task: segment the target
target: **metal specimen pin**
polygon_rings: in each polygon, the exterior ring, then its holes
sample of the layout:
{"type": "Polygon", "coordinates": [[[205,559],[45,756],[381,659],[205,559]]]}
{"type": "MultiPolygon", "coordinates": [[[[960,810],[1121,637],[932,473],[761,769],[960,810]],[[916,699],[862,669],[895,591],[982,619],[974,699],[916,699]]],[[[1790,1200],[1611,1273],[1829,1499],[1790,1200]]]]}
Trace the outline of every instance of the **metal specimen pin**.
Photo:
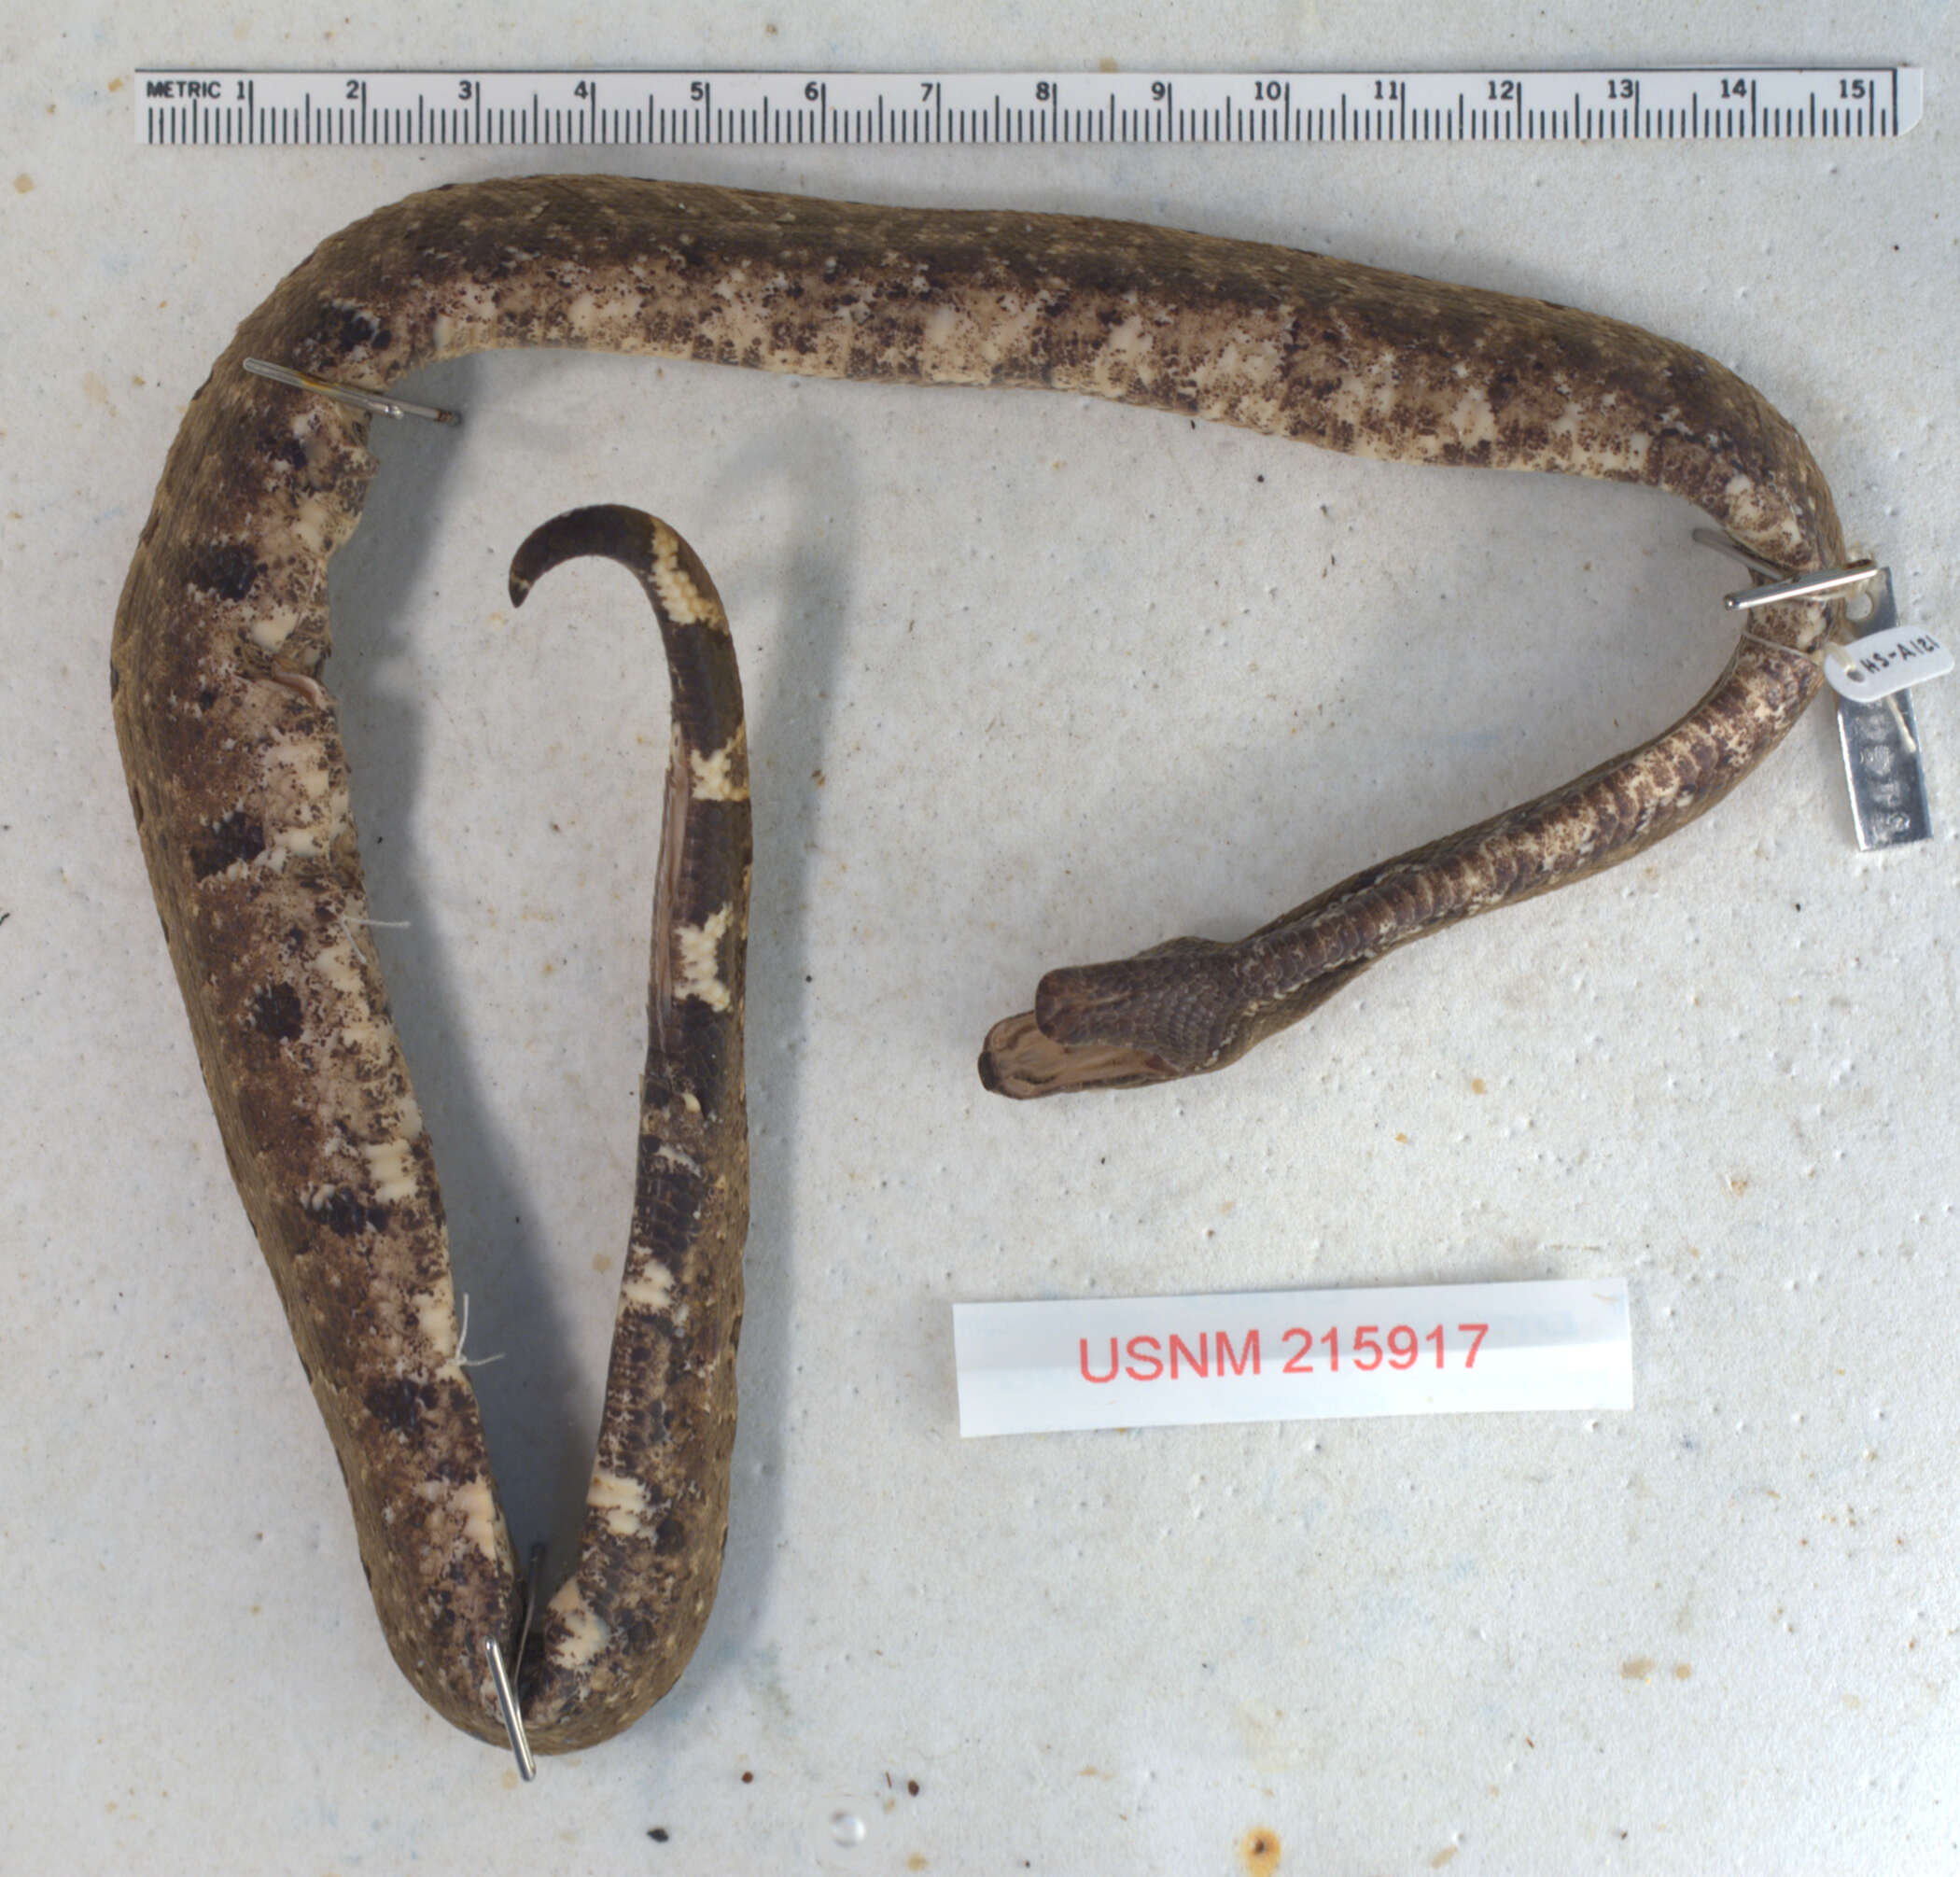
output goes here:
{"type": "Polygon", "coordinates": [[[415,403],[336,382],[259,358],[247,357],[243,362],[245,371],[293,388],[309,391],[369,413],[398,419],[412,416],[447,425],[460,424],[459,413],[415,403]]]}
{"type": "Polygon", "coordinates": [[[529,1746],[516,1698],[497,1641],[493,1637],[486,1641],[485,1646],[490,1664],[499,1711],[521,1779],[527,1783],[536,1779],[536,1762],[529,1746]]]}

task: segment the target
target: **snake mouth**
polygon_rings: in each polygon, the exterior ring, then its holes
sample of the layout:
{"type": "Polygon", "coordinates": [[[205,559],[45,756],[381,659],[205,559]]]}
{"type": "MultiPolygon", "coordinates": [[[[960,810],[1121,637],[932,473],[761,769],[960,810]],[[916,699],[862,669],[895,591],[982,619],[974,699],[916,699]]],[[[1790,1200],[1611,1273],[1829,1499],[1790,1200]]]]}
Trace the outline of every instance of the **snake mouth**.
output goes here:
{"type": "Polygon", "coordinates": [[[1114,1044],[1064,1044],[1043,1033],[1033,1012],[1008,1016],[990,1029],[977,1066],[983,1086],[988,1090],[1018,1100],[1089,1089],[1135,1087],[1174,1079],[1184,1072],[1154,1052],[1114,1044]]]}

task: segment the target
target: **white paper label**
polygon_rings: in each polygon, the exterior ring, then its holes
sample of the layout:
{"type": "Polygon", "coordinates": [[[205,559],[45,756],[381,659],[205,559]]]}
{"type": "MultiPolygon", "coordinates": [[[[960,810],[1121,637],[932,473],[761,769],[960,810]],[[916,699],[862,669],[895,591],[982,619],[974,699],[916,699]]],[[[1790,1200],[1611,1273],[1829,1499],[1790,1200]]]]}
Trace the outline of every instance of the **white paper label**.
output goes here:
{"type": "Polygon", "coordinates": [[[1171,1297],[955,1305],[955,1342],[961,1436],[1234,1422],[1530,1409],[1628,1409],[1633,1403],[1626,1282],[1608,1279],[1352,1290],[1273,1292],[1171,1297]]]}
{"type": "Polygon", "coordinates": [[[1827,680],[1840,695],[1855,702],[1871,702],[1908,687],[1952,672],[1954,665],[1953,654],[1923,628],[1897,625],[1841,646],[1825,648],[1824,667],[1827,680]]]}

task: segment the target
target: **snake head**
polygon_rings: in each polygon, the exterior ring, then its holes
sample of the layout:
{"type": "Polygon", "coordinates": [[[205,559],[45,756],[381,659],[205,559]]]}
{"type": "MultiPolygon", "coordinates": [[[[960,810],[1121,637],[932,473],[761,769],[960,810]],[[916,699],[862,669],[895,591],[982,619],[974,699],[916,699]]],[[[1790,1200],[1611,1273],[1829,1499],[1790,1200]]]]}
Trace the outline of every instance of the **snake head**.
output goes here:
{"type": "Polygon", "coordinates": [[[1181,937],[1127,960],[1049,972],[1038,986],[1035,1010],[1004,1019],[990,1030],[979,1063],[980,1079],[990,1091],[1023,1100],[1050,1094],[1142,1086],[1208,1071],[1236,1058],[1232,994],[1197,962],[1208,954],[1224,965],[1230,947],[1210,940],[1181,937]]]}
{"type": "Polygon", "coordinates": [[[1172,940],[1123,961],[1051,971],[1038,985],[1035,1010],[1002,1020],[989,1031],[979,1063],[980,1078],[989,1091],[1022,1100],[1053,1094],[1147,1086],[1223,1069],[1262,1041],[1315,1009],[1374,962],[1376,953],[1350,957],[1309,941],[1297,960],[1276,959],[1267,934],[1235,944],[1191,938],[1172,940]]]}

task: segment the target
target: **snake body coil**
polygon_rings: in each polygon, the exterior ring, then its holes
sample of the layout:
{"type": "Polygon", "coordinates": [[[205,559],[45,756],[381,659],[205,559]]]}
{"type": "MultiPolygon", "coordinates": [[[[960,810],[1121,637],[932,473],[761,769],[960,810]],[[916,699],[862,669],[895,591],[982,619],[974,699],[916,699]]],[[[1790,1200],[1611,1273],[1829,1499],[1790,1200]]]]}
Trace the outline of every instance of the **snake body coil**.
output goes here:
{"type": "MultiPolygon", "coordinates": [[[[493,181],[411,197],[329,239],[247,320],[186,414],[122,594],[111,661],[115,714],[144,850],[229,1157],[342,1462],[378,1614],[403,1673],[446,1718],[486,1740],[502,1738],[481,1645],[515,1640],[525,1603],[458,1350],[449,1257],[435,1172],[367,930],[346,762],[323,670],[330,646],[325,567],[355,525],[371,471],[364,417],[245,375],[250,355],[378,390],[427,363],[491,346],[585,346],[833,377],[1058,389],[1157,407],[1380,458],[1581,473],[1666,488],[1708,512],[1743,546],[1796,571],[1842,558],[1831,496],[1798,434],[1747,385],[1691,349],[1607,318],[1241,242],[1059,216],[889,209],[603,176],[493,181]]],[[[713,592],[675,538],[609,510],[551,525],[521,555],[515,583],[575,551],[624,557],[665,611],[681,742],[669,777],[639,1191],[580,1566],[551,1602],[520,1678],[533,1744],[551,1751],[590,1744],[630,1722],[678,1676],[706,1616],[724,1534],[746,1178],[739,1147],[740,879],[747,884],[746,789],[738,716],[686,717],[684,663],[720,629],[679,615],[713,592]]],[[[1673,729],[1533,803],[1359,875],[1233,946],[1182,939],[1126,962],[1050,973],[1030,1013],[995,1026],[981,1064],[987,1085],[1014,1096],[1155,1081],[1221,1067],[1408,939],[1606,867],[1693,819],[1776,744],[1819,685],[1808,661],[1749,638],[1708,694],[1673,729]]],[[[1814,601],[1753,614],[1760,639],[1809,648],[1837,617],[1814,601]]]]}

